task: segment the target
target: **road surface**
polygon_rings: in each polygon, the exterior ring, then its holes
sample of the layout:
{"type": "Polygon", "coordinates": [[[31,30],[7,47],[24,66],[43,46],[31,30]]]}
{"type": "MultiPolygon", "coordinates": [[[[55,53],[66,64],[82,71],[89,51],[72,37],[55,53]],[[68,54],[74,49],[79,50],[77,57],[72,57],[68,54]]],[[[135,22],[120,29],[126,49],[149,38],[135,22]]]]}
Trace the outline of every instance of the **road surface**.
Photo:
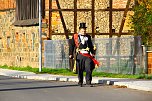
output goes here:
{"type": "Polygon", "coordinates": [[[0,101],[152,101],[152,92],[147,92],[135,90],[124,88],[119,88],[112,86],[101,85],[97,85],[94,87],[81,87],[77,86],[77,83],[73,82],[64,82],[46,81],[30,80],[22,79],[18,79],[2,76],[0,76],[0,101]]]}

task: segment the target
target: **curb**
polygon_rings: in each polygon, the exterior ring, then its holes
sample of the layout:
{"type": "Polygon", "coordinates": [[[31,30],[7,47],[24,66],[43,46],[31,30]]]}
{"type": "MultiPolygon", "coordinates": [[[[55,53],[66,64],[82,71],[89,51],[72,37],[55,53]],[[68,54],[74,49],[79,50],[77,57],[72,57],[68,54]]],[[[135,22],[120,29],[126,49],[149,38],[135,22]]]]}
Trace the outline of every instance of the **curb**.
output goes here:
{"type": "MultiPolygon", "coordinates": [[[[72,77],[60,76],[56,75],[58,76],[43,76],[36,74],[26,75],[24,74],[20,75],[22,74],[11,74],[1,73],[0,71],[0,75],[8,76],[14,78],[28,79],[35,80],[50,80],[55,81],[70,82],[78,82],[78,78],[76,77],[72,77]]],[[[114,83],[114,81],[108,80],[101,80],[101,78],[99,79],[100,78],[96,79],[98,78],[93,78],[92,83],[99,84],[113,85],[114,83]]],[[[84,79],[84,84],[85,82],[85,77],[84,79]]]]}
{"type": "MultiPolygon", "coordinates": [[[[129,88],[139,90],[152,92],[152,87],[146,87],[138,85],[133,84],[132,81],[128,82],[119,81],[115,80],[107,80],[100,78],[102,79],[99,79],[93,78],[92,83],[98,84],[109,85],[120,86],[121,89],[121,86],[127,88],[129,88]]],[[[46,77],[34,75],[13,75],[12,77],[12,75],[9,77],[18,78],[26,79],[37,80],[43,80],[50,81],[48,80],[54,81],[69,82],[78,82],[78,81],[77,77],[60,77],[50,76],[46,77]]]]}

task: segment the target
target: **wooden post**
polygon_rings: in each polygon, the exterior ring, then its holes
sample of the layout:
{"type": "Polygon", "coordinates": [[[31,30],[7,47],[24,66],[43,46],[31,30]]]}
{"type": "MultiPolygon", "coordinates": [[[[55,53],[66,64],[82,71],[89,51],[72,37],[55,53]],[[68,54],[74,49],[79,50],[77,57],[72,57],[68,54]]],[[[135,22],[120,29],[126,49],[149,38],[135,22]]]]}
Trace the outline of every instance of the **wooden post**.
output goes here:
{"type": "Polygon", "coordinates": [[[95,0],[92,0],[92,8],[91,12],[92,18],[92,38],[96,37],[95,36],[95,0]]]}
{"type": "Polygon", "coordinates": [[[74,0],[74,33],[77,33],[77,0],[74,0]]]}
{"type": "Polygon", "coordinates": [[[112,13],[113,11],[112,10],[113,0],[110,0],[109,3],[110,7],[109,8],[109,36],[111,39],[112,35],[112,13]]]}
{"type": "Polygon", "coordinates": [[[52,6],[52,0],[49,0],[49,19],[48,17],[49,21],[49,26],[48,28],[49,32],[49,36],[48,34],[49,39],[53,40],[52,39],[52,10],[51,12],[52,6]]]}

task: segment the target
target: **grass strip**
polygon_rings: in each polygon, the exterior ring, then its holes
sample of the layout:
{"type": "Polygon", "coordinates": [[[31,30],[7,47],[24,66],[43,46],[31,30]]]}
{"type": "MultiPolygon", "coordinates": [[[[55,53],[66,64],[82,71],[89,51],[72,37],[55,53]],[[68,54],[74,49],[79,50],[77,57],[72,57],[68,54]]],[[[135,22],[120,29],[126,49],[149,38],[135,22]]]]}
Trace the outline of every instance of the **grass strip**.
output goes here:
{"type": "MultiPolygon", "coordinates": [[[[33,68],[29,66],[25,67],[21,67],[11,66],[3,65],[5,66],[0,66],[0,68],[5,69],[17,70],[22,71],[35,72],[33,73],[42,74],[46,73],[49,74],[61,75],[70,76],[76,76],[78,75],[72,72],[68,69],[59,68],[59,69],[43,68],[41,73],[39,73],[39,69],[37,68],[33,68]]],[[[152,75],[144,74],[133,75],[125,74],[116,74],[112,73],[98,72],[94,71],[92,74],[93,77],[102,77],[117,78],[123,78],[138,79],[152,79],[152,75]]],[[[85,73],[84,74],[85,76],[85,73]]]]}

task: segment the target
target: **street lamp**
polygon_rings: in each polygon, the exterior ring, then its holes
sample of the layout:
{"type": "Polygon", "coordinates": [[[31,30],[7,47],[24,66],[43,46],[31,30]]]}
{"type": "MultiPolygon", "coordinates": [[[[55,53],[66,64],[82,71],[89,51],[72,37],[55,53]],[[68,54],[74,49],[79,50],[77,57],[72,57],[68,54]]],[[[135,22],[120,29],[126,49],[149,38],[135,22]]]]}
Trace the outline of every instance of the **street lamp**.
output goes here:
{"type": "Polygon", "coordinates": [[[39,0],[39,72],[43,71],[42,70],[42,31],[41,29],[42,25],[42,20],[41,7],[41,0],[39,0]]]}

